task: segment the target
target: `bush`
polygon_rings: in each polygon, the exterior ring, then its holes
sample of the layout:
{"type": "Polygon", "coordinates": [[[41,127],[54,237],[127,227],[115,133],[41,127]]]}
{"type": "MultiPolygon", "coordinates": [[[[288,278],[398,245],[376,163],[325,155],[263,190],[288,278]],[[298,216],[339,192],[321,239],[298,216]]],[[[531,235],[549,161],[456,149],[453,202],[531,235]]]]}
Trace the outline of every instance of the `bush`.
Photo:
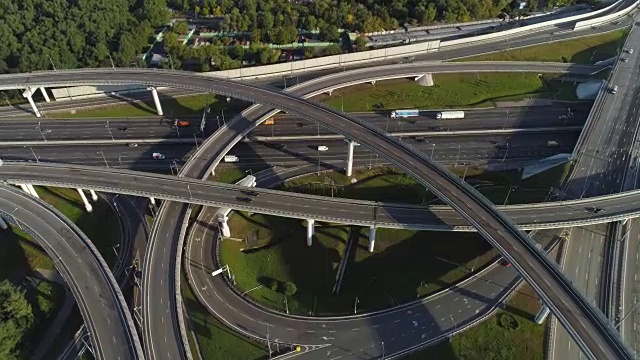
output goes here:
{"type": "Polygon", "coordinates": [[[291,282],[286,282],[284,285],[284,294],[287,296],[292,296],[296,294],[297,290],[297,288],[295,284],[291,282]]]}
{"type": "Polygon", "coordinates": [[[271,281],[270,288],[271,290],[277,292],[279,290],[280,284],[278,280],[274,279],[271,281]]]}

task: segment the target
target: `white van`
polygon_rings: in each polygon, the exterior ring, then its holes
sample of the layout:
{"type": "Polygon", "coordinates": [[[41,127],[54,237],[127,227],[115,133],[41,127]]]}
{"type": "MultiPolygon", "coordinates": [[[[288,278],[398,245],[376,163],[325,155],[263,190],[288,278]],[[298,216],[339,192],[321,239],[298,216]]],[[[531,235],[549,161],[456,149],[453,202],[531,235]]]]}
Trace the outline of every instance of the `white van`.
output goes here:
{"type": "Polygon", "coordinates": [[[239,158],[237,156],[233,155],[225,155],[224,158],[224,162],[227,163],[232,163],[239,162],[239,158]]]}
{"type": "Polygon", "coordinates": [[[166,156],[161,153],[155,152],[152,154],[152,158],[158,160],[164,160],[166,156]]]}
{"type": "Polygon", "coordinates": [[[319,151],[327,151],[328,149],[328,147],[323,145],[322,146],[318,146],[317,149],[319,151]]]}

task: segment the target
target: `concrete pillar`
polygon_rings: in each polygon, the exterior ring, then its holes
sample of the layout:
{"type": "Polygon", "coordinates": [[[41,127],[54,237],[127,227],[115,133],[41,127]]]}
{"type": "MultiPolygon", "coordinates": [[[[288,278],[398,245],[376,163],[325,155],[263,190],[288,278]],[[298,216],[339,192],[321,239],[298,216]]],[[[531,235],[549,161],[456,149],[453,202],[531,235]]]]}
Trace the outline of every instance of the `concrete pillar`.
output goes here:
{"type": "Polygon", "coordinates": [[[231,236],[230,231],[230,229],[228,225],[228,216],[218,217],[219,227],[223,237],[229,237],[231,236]]]}
{"type": "Polygon", "coordinates": [[[542,324],[543,323],[550,312],[550,309],[546,306],[543,303],[542,306],[535,318],[535,322],[538,324],[542,324]]]}
{"type": "Polygon", "coordinates": [[[312,219],[307,219],[307,245],[310,246],[312,245],[313,238],[314,232],[314,222],[316,222],[312,219]]]}
{"type": "Polygon", "coordinates": [[[81,197],[85,206],[86,211],[90,213],[93,209],[91,204],[89,202],[82,189],[78,188],[77,190],[81,197]]]}
{"type": "Polygon", "coordinates": [[[0,229],[5,230],[9,227],[8,226],[7,224],[1,216],[0,219],[0,229]]]}
{"type": "Polygon", "coordinates": [[[93,190],[89,190],[91,195],[92,201],[94,201],[94,202],[98,200],[98,196],[96,192],[93,190]]]}
{"type": "Polygon", "coordinates": [[[332,96],[333,89],[331,89],[327,91],[328,95],[331,96],[332,96]]]}
{"type": "Polygon", "coordinates": [[[161,116],[163,115],[163,111],[161,105],[160,100],[158,96],[157,89],[154,87],[150,87],[149,90],[151,90],[155,105],[156,106],[157,114],[161,116]]]}
{"type": "Polygon", "coordinates": [[[28,89],[23,92],[23,97],[27,98],[29,102],[36,117],[41,117],[41,115],[37,108],[37,107],[32,97],[33,93],[32,93],[31,89],[28,89]]]}
{"type": "Polygon", "coordinates": [[[431,73],[427,73],[416,77],[415,78],[414,80],[421,86],[433,86],[434,84],[433,78],[431,73]]]}
{"type": "Polygon", "coordinates": [[[372,226],[370,227],[369,238],[368,250],[371,254],[374,250],[375,240],[376,231],[376,227],[372,226]]]}
{"type": "Polygon", "coordinates": [[[39,198],[39,196],[35,189],[33,185],[29,184],[27,184],[27,188],[28,188],[30,194],[35,197],[38,198],[39,198]]]}
{"type": "Polygon", "coordinates": [[[150,196],[150,200],[151,204],[155,206],[156,204],[155,198],[151,197],[150,196]]]}
{"type": "Polygon", "coordinates": [[[19,184],[19,186],[25,193],[30,194],[31,194],[31,193],[26,184],[19,184]]]}
{"type": "Polygon", "coordinates": [[[376,80],[373,80],[369,82],[372,84],[370,85],[375,86],[376,82],[376,80]]]}
{"type": "Polygon", "coordinates": [[[39,88],[46,102],[50,102],[50,99],[47,93],[45,88],[43,87],[41,87],[39,88]]]}
{"type": "Polygon", "coordinates": [[[353,163],[353,156],[355,144],[355,142],[351,140],[347,140],[348,148],[347,163],[346,172],[346,176],[350,177],[351,175],[352,177],[353,163]]]}

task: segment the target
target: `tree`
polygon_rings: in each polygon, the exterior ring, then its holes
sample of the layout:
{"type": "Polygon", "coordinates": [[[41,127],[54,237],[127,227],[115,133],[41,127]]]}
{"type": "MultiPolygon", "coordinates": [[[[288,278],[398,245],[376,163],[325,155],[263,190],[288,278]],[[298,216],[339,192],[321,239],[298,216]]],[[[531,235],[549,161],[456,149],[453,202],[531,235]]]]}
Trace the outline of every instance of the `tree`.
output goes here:
{"type": "Polygon", "coordinates": [[[176,21],[173,25],[172,30],[177,34],[187,34],[189,30],[188,29],[188,25],[186,22],[182,21],[176,21]]]}
{"type": "Polygon", "coordinates": [[[284,294],[289,297],[295,295],[297,291],[297,288],[295,284],[291,282],[286,282],[284,285],[284,294]]]}
{"type": "Polygon", "coordinates": [[[280,282],[278,280],[274,279],[271,280],[270,289],[273,291],[277,292],[280,286],[280,282]]]}
{"type": "Polygon", "coordinates": [[[312,58],[316,55],[316,51],[314,47],[309,47],[309,46],[304,48],[304,58],[307,59],[312,58]]]}
{"type": "Polygon", "coordinates": [[[325,55],[335,55],[342,54],[342,50],[340,46],[337,44],[331,44],[326,47],[325,47],[324,51],[325,55]]]}
{"type": "Polygon", "coordinates": [[[12,284],[6,280],[0,283],[0,358],[5,359],[19,359],[18,348],[24,334],[30,330],[34,322],[34,318],[31,306],[25,296],[25,292],[12,284]]]}
{"type": "Polygon", "coordinates": [[[325,25],[321,27],[320,26],[319,33],[320,38],[327,42],[336,42],[338,41],[340,37],[337,26],[333,25],[325,25]]]}
{"type": "Polygon", "coordinates": [[[274,56],[275,50],[272,49],[268,47],[263,47],[259,52],[259,62],[264,65],[269,64],[274,62],[273,58],[274,56]]]}
{"type": "Polygon", "coordinates": [[[364,50],[366,47],[368,42],[366,38],[362,36],[358,36],[354,41],[354,44],[357,48],[359,50],[364,50]]]}

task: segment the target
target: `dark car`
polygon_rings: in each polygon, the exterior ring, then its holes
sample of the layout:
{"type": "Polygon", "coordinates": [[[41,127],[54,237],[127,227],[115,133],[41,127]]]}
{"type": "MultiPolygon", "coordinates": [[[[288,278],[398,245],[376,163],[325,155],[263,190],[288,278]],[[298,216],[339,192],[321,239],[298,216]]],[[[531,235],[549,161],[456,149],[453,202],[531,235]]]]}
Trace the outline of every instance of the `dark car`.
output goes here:
{"type": "Polygon", "coordinates": [[[245,197],[236,197],[236,200],[247,203],[251,203],[253,200],[253,199],[245,197]]]}
{"type": "Polygon", "coordinates": [[[128,127],[118,127],[118,130],[124,132],[128,131],[128,127]]]}
{"type": "Polygon", "coordinates": [[[595,207],[591,207],[593,208],[589,208],[591,209],[589,210],[595,214],[597,214],[605,211],[604,209],[595,207]]]}
{"type": "Polygon", "coordinates": [[[298,128],[299,126],[300,128],[308,126],[307,125],[307,124],[300,122],[299,122],[296,124],[298,128]]]}
{"type": "Polygon", "coordinates": [[[284,144],[276,144],[275,147],[277,149],[282,150],[286,148],[287,146],[284,144]]]}
{"type": "Polygon", "coordinates": [[[259,196],[259,193],[255,191],[249,190],[245,191],[242,191],[243,194],[249,196],[255,197],[259,196]]]}

